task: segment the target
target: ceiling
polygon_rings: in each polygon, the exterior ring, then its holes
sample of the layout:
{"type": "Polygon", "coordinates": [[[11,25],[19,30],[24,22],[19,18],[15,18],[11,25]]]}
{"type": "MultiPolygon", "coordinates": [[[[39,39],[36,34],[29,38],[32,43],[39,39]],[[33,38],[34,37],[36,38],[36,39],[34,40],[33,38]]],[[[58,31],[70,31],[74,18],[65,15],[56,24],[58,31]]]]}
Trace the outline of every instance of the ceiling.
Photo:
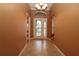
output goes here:
{"type": "MultiPolygon", "coordinates": [[[[35,4],[37,3],[29,3],[29,4],[31,8],[31,10],[37,10],[35,8],[35,4]]],[[[47,5],[47,10],[49,10],[53,4],[54,3],[47,3],[48,7],[47,5]]]]}

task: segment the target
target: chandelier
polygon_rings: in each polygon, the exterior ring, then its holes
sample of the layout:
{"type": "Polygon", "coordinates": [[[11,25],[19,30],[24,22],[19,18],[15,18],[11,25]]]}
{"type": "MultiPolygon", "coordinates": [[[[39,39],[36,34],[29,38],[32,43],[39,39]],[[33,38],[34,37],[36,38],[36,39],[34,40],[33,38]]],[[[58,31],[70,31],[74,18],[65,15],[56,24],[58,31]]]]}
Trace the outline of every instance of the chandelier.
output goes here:
{"type": "Polygon", "coordinates": [[[45,10],[46,9],[48,5],[43,3],[37,3],[39,4],[35,4],[36,9],[41,10],[45,10]]]}

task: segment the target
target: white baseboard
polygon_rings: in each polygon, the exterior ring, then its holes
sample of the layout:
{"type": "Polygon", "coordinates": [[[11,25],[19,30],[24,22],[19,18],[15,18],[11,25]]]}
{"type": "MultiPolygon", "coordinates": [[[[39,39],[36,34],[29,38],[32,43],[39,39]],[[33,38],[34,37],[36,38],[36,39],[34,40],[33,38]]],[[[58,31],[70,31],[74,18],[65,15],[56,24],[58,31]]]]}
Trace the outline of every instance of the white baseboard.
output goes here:
{"type": "Polygon", "coordinates": [[[66,56],[65,55],[54,43],[54,47],[60,52],[62,56],[66,56]]]}
{"type": "Polygon", "coordinates": [[[25,49],[26,49],[27,45],[26,43],[25,45],[21,51],[18,56],[21,56],[25,49]]]}

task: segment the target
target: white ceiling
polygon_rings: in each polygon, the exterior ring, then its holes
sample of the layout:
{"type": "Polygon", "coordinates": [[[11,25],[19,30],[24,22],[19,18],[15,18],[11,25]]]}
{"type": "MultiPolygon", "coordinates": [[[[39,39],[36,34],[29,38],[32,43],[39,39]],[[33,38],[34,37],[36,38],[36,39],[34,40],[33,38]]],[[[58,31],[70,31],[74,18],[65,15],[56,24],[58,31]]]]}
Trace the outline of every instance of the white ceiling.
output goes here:
{"type": "MultiPolygon", "coordinates": [[[[31,8],[31,10],[35,10],[35,4],[37,3],[29,3],[29,4],[31,8]]],[[[47,5],[47,10],[49,10],[53,4],[54,3],[47,3],[48,7],[47,5]]]]}

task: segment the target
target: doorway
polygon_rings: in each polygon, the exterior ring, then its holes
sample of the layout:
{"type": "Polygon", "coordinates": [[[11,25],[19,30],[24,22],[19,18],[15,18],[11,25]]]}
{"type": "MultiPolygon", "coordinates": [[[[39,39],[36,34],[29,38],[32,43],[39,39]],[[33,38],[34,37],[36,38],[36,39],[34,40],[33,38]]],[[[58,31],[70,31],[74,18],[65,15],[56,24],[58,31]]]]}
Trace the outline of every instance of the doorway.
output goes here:
{"type": "Polygon", "coordinates": [[[43,38],[43,39],[47,37],[47,18],[35,18],[34,21],[34,38],[43,38]]]}

